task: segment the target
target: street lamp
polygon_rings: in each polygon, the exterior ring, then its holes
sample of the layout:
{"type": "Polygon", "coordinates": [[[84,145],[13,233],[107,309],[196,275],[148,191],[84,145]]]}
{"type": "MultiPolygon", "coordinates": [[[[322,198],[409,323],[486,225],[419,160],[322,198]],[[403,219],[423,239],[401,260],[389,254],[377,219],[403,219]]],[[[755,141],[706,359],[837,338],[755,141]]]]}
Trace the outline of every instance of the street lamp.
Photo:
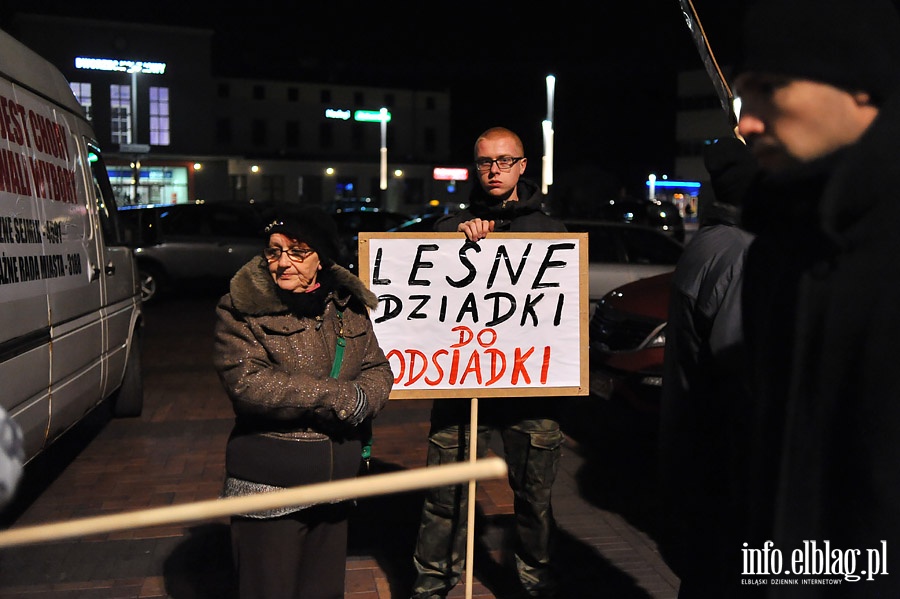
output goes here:
{"type": "Polygon", "coordinates": [[[553,135],[552,122],[549,120],[544,120],[542,123],[544,146],[544,155],[542,161],[542,193],[546,195],[549,187],[553,182],[552,164],[553,156],[553,135]]]}
{"type": "Polygon", "coordinates": [[[382,191],[387,189],[388,184],[387,173],[387,124],[391,119],[391,115],[386,107],[382,107],[379,111],[361,110],[356,110],[353,116],[355,121],[362,122],[380,122],[381,132],[380,163],[380,182],[379,186],[382,191]]]}
{"type": "Polygon", "coordinates": [[[547,117],[542,123],[543,138],[544,144],[544,153],[542,161],[542,193],[547,194],[549,186],[553,184],[553,141],[554,134],[552,121],[553,117],[555,85],[556,78],[553,74],[546,77],[547,99],[547,117]]]}
{"type": "Polygon", "coordinates": [[[388,111],[386,107],[382,107],[380,110],[381,142],[380,155],[380,188],[382,191],[387,190],[388,186],[387,169],[387,138],[386,140],[387,131],[388,111]]]}

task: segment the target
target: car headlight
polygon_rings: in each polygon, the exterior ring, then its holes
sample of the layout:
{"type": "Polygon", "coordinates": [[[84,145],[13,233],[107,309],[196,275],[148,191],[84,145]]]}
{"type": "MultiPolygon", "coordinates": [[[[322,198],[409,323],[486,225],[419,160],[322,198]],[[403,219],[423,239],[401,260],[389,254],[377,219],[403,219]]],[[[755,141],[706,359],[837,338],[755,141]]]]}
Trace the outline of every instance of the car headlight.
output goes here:
{"type": "Polygon", "coordinates": [[[662,327],[652,335],[650,337],[645,347],[650,348],[664,347],[666,343],[665,325],[662,325],[662,327]]]}

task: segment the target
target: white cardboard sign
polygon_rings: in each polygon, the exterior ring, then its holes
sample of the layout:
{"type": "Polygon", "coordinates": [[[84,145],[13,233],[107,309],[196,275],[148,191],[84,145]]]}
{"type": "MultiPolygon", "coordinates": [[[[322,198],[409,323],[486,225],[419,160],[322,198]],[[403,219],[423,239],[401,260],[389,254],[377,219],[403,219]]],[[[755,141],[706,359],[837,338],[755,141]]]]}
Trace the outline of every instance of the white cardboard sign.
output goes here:
{"type": "Polygon", "coordinates": [[[378,341],[390,361],[395,380],[391,398],[474,397],[541,395],[584,395],[588,394],[587,339],[587,233],[495,233],[477,243],[467,242],[460,233],[359,233],[360,277],[379,298],[379,305],[371,314],[378,341]]]}

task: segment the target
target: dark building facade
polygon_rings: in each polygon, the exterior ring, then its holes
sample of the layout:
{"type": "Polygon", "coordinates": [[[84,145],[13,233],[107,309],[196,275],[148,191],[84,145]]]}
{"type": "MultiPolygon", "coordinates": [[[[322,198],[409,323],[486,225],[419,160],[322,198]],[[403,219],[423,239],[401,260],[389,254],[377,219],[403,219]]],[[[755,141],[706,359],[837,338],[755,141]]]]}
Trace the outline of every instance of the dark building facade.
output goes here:
{"type": "Polygon", "coordinates": [[[330,207],[366,205],[415,215],[431,207],[455,204],[468,195],[467,165],[449,164],[450,97],[448,92],[340,85],[305,81],[254,79],[252,72],[242,77],[222,77],[214,73],[212,30],[20,14],[6,30],[61,69],[91,120],[110,167],[110,177],[123,205],[179,203],[227,200],[307,203],[330,207]],[[460,179],[434,179],[436,167],[459,167],[460,179]],[[387,109],[390,120],[382,126],[382,108],[387,109]]]}

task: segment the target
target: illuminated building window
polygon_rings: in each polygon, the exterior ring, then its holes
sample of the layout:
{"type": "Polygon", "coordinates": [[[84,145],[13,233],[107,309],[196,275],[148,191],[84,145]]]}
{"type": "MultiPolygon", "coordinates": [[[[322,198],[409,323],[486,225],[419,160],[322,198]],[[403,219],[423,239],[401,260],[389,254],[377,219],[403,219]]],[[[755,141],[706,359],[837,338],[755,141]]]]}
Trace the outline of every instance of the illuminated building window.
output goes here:
{"type": "Polygon", "coordinates": [[[70,86],[78,102],[84,109],[86,117],[89,121],[92,121],[92,105],[91,84],[82,82],[71,82],[70,86]]]}
{"type": "Polygon", "coordinates": [[[184,203],[188,201],[188,168],[183,166],[149,166],[143,165],[138,169],[128,166],[108,166],[107,170],[111,185],[120,206],[126,206],[156,204],[169,204],[184,203]]]}
{"type": "Polygon", "coordinates": [[[118,144],[128,144],[132,143],[131,118],[131,109],[130,86],[126,85],[114,85],[110,85],[111,133],[111,142],[118,144]]]}
{"type": "Polygon", "coordinates": [[[150,144],[158,146],[166,146],[170,145],[169,89],[164,87],[150,87],[149,91],[150,95],[150,144]]]}

